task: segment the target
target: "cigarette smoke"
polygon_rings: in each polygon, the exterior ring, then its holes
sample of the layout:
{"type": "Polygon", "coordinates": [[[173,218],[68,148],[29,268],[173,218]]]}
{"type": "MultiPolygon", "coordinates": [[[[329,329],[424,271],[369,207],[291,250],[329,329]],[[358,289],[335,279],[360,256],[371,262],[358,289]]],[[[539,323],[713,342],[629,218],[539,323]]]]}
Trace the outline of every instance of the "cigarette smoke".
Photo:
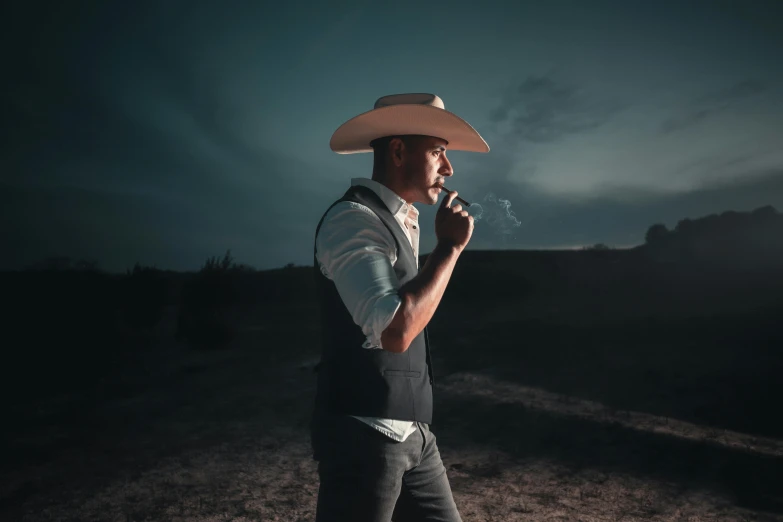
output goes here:
{"type": "Polygon", "coordinates": [[[511,204],[509,200],[499,198],[493,193],[488,193],[483,200],[483,205],[478,203],[472,203],[469,210],[474,219],[474,223],[483,222],[487,225],[495,232],[505,238],[509,238],[516,228],[520,227],[521,222],[511,209],[511,204]]]}

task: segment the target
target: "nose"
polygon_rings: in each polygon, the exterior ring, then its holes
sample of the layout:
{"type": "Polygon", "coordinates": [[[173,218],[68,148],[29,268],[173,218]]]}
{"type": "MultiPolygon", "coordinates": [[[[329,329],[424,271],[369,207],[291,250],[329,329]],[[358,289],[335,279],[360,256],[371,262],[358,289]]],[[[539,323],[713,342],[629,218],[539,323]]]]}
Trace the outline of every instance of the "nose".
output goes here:
{"type": "Polygon", "coordinates": [[[440,174],[446,177],[449,177],[453,175],[453,169],[451,164],[445,153],[442,156],[443,163],[442,168],[440,174]]]}

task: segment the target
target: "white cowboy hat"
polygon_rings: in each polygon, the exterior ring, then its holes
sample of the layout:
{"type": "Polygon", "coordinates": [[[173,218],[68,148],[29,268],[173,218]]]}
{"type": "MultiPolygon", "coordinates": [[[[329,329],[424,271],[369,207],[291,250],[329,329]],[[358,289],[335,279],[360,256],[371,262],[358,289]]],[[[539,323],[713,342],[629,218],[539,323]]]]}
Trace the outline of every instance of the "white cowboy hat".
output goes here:
{"type": "Polygon", "coordinates": [[[445,110],[443,100],[436,95],[423,93],[410,93],[384,96],[375,101],[374,109],[359,115],[342,124],[333,134],[330,141],[330,148],[341,155],[374,151],[369,142],[382,137],[400,135],[423,135],[436,137],[448,141],[448,150],[456,150],[489,153],[489,146],[474,128],[464,120],[452,113],[445,110]]]}

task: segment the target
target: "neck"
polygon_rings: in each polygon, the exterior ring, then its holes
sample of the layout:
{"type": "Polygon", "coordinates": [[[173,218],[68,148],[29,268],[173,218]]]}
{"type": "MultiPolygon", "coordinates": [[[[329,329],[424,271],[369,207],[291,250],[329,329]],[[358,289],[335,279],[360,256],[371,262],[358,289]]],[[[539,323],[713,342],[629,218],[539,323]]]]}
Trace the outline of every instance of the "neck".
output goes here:
{"type": "Polygon", "coordinates": [[[388,176],[386,172],[382,171],[373,170],[371,179],[385,186],[410,204],[412,203],[405,190],[404,187],[400,186],[394,182],[394,178],[392,176],[388,176]]]}

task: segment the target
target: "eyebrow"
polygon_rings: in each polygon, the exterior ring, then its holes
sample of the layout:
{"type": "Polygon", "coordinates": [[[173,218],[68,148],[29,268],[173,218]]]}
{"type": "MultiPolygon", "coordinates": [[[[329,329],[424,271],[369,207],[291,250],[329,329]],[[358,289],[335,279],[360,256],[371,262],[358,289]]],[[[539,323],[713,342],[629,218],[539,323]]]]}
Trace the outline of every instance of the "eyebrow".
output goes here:
{"type": "Polygon", "coordinates": [[[433,147],[432,151],[433,150],[447,151],[446,150],[446,148],[444,146],[440,145],[433,147]]]}

